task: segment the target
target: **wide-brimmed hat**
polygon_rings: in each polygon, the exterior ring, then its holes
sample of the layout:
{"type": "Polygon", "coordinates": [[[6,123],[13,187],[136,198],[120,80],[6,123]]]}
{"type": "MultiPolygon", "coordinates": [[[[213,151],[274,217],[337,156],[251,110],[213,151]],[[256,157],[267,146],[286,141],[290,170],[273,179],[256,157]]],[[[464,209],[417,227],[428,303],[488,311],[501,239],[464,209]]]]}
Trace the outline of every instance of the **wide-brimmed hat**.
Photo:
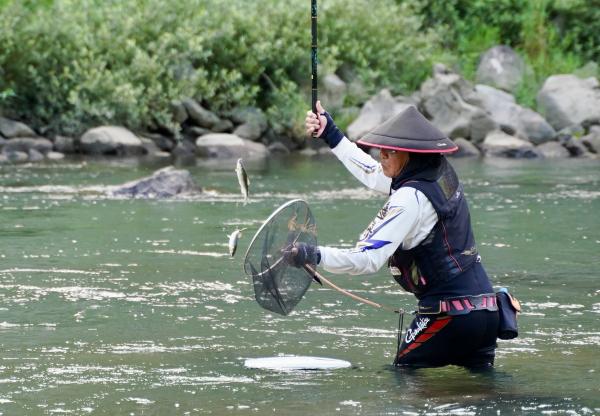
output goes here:
{"type": "Polygon", "coordinates": [[[359,144],[383,149],[396,150],[419,153],[449,153],[458,150],[458,146],[423,116],[414,106],[410,106],[405,110],[385,122],[368,133],[356,143],[359,144]]]}

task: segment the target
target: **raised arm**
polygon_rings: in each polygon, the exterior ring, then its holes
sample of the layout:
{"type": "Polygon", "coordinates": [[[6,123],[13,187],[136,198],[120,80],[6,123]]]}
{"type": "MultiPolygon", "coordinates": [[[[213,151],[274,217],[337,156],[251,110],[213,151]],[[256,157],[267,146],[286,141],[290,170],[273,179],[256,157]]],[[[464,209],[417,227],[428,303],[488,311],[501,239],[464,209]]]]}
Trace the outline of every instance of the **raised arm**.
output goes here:
{"type": "Polygon", "coordinates": [[[316,136],[324,140],[329,146],[333,152],[349,171],[360,181],[369,188],[387,194],[390,192],[391,179],[384,175],[380,164],[368,154],[364,152],[353,143],[345,137],[343,133],[338,129],[330,115],[324,110],[319,101],[317,101],[317,110],[319,117],[312,111],[308,111],[305,121],[307,135],[312,136],[315,131],[317,132],[316,136]]]}

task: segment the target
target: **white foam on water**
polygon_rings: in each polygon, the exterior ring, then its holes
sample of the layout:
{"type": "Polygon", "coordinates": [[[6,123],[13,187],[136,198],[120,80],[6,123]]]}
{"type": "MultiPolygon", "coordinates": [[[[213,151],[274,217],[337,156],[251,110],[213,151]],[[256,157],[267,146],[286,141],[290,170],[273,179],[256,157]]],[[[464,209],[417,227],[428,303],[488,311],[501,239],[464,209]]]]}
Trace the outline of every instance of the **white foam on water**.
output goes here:
{"type": "Polygon", "coordinates": [[[171,376],[162,377],[163,381],[160,386],[171,385],[186,385],[190,386],[207,385],[217,385],[239,383],[253,383],[256,381],[249,377],[239,376],[241,377],[219,376],[186,376],[175,375],[171,376]]]}
{"type": "Polygon", "coordinates": [[[311,199],[324,200],[334,200],[338,199],[345,200],[371,200],[375,197],[379,197],[381,195],[376,192],[360,187],[358,188],[347,188],[338,190],[328,191],[321,191],[315,192],[311,194],[311,199]]]}
{"type": "Polygon", "coordinates": [[[346,368],[350,367],[351,363],[344,360],[322,357],[285,355],[283,356],[269,357],[253,358],[245,359],[244,366],[248,368],[281,371],[314,370],[328,370],[346,368]]]}
{"type": "Polygon", "coordinates": [[[218,257],[225,257],[230,255],[228,253],[212,252],[203,252],[187,250],[178,250],[169,249],[165,250],[148,250],[144,253],[163,254],[167,254],[188,255],[197,256],[218,257]]]}
{"type": "Polygon", "coordinates": [[[19,324],[11,323],[4,321],[5,322],[0,322],[0,330],[5,329],[19,328],[25,326],[31,326],[27,324],[19,324]]]}
{"type": "Polygon", "coordinates": [[[396,334],[396,332],[391,330],[386,330],[374,328],[362,328],[358,327],[348,328],[340,328],[320,326],[312,326],[308,328],[308,332],[314,332],[322,334],[337,335],[346,337],[387,338],[396,334]]]}
{"type": "Polygon", "coordinates": [[[155,401],[148,399],[144,398],[130,397],[128,398],[126,398],[126,400],[134,402],[137,404],[141,404],[146,405],[155,403],[155,401]]]}
{"type": "Polygon", "coordinates": [[[12,268],[0,270],[0,274],[4,274],[21,272],[26,273],[50,273],[71,274],[94,275],[106,274],[108,272],[102,271],[90,271],[71,269],[58,269],[54,268],[46,269],[22,268],[12,268]]]}

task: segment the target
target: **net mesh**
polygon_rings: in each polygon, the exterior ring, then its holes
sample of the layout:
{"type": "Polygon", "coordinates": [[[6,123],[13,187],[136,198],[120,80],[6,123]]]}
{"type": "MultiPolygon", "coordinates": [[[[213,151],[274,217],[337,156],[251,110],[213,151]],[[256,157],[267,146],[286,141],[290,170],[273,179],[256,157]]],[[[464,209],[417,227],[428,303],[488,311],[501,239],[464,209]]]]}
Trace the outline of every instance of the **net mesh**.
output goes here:
{"type": "Polygon", "coordinates": [[[291,266],[283,259],[282,251],[294,243],[301,242],[317,246],[317,229],[315,221],[307,203],[302,200],[294,200],[288,202],[277,209],[265,222],[258,231],[249,246],[244,262],[244,269],[246,274],[252,277],[256,301],[264,308],[281,315],[288,315],[298,303],[311,284],[312,276],[304,269],[291,266]]]}

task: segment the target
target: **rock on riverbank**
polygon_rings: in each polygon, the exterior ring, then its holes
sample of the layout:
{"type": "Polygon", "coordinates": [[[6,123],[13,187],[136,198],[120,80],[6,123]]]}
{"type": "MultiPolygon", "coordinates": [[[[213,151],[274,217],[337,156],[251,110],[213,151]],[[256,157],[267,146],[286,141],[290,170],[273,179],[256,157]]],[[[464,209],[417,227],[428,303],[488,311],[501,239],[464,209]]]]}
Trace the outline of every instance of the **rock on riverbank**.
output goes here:
{"type": "MultiPolygon", "coordinates": [[[[347,128],[347,136],[353,141],[410,105],[415,106],[441,130],[459,144],[460,150],[455,156],[509,157],[514,158],[553,158],[576,157],[600,158],[600,84],[596,76],[579,77],[573,74],[561,74],[548,77],[537,95],[537,111],[517,103],[513,93],[524,81],[529,68],[511,47],[500,45],[483,53],[477,73],[477,84],[472,83],[440,64],[435,65],[431,75],[412,96],[393,96],[387,88],[370,98],[364,96],[364,90],[356,80],[346,82],[333,73],[323,77],[321,90],[324,106],[334,114],[354,115],[355,119],[347,128]],[[363,96],[363,108],[342,108],[348,93],[363,96]]],[[[238,158],[263,161],[271,154],[303,150],[309,141],[302,137],[282,138],[277,135],[260,109],[242,106],[220,114],[211,111],[192,98],[183,98],[170,104],[175,119],[178,123],[178,140],[168,127],[160,127],[154,132],[133,132],[122,126],[97,126],[74,138],[58,135],[48,138],[19,121],[0,117],[0,164],[60,160],[67,154],[110,157],[136,157],[194,163],[201,159],[226,162],[229,167],[238,158]]],[[[312,144],[324,146],[319,140],[312,144]]],[[[305,114],[298,114],[300,120],[305,114]]]]}

